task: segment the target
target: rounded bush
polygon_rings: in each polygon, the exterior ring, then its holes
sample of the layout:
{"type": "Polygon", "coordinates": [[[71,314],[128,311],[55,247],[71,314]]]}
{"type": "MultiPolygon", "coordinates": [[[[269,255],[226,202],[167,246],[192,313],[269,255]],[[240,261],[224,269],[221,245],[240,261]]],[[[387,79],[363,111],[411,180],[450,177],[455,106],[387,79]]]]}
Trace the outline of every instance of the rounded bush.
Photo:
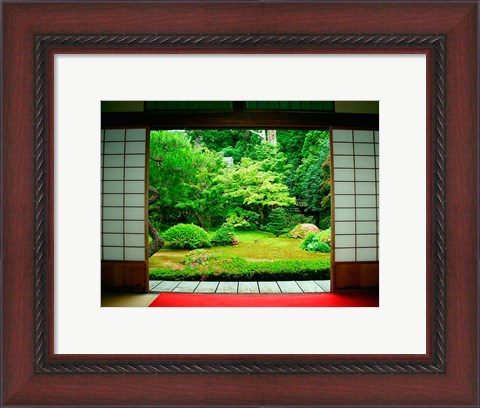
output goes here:
{"type": "Polygon", "coordinates": [[[320,231],[318,227],[316,225],[312,224],[298,224],[290,231],[289,236],[289,237],[299,239],[305,239],[309,234],[316,233],[320,231]]]}
{"type": "Polygon", "coordinates": [[[166,231],[163,236],[165,240],[169,242],[171,247],[183,249],[191,249],[211,247],[210,239],[206,231],[199,227],[193,224],[177,224],[166,231]]]}
{"type": "Polygon", "coordinates": [[[234,228],[232,224],[228,223],[224,223],[215,233],[211,240],[212,245],[217,246],[235,245],[239,243],[239,239],[234,233],[234,228]]]}
{"type": "Polygon", "coordinates": [[[321,237],[321,233],[312,233],[307,236],[302,242],[300,246],[303,249],[310,252],[315,252],[328,253],[332,251],[330,245],[325,242],[322,242],[321,237]]]}
{"type": "Polygon", "coordinates": [[[331,231],[330,229],[326,229],[319,232],[318,234],[321,242],[323,242],[331,246],[331,231]]]}

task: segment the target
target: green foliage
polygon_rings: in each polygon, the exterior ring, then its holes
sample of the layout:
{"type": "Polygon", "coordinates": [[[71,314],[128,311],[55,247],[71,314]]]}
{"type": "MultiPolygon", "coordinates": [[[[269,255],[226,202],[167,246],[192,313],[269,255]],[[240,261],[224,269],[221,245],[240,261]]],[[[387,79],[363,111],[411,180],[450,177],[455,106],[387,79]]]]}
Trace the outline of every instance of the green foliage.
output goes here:
{"type": "Polygon", "coordinates": [[[318,234],[321,242],[323,242],[331,246],[331,231],[329,227],[328,229],[320,231],[318,234]]]}
{"type": "Polygon", "coordinates": [[[160,199],[148,209],[150,220],[155,220],[155,224],[168,223],[172,224],[181,221],[194,221],[204,228],[210,225],[212,217],[222,212],[219,202],[219,192],[212,181],[225,165],[220,154],[201,147],[193,146],[185,133],[180,131],[151,131],[150,141],[149,183],[159,191],[160,199]]]}
{"type": "Polygon", "coordinates": [[[328,253],[332,251],[330,245],[322,241],[321,231],[318,233],[313,233],[308,235],[302,242],[300,246],[303,249],[310,252],[317,252],[328,253]]]}
{"type": "Polygon", "coordinates": [[[319,227],[323,230],[328,229],[329,229],[331,225],[331,216],[329,215],[325,217],[320,221],[319,227]]]}
{"type": "Polygon", "coordinates": [[[234,228],[238,228],[240,230],[251,230],[256,229],[256,223],[259,217],[259,215],[253,211],[245,210],[240,207],[236,207],[229,211],[227,216],[226,221],[234,226],[234,228]]]}
{"type": "Polygon", "coordinates": [[[307,223],[303,224],[299,224],[294,227],[289,233],[289,237],[297,239],[304,239],[309,235],[313,233],[316,233],[320,231],[318,227],[313,224],[307,223]]]}
{"type": "Polygon", "coordinates": [[[263,228],[264,230],[273,234],[277,237],[284,233],[288,232],[289,228],[288,229],[287,212],[282,208],[274,208],[271,212],[268,218],[268,222],[263,228]]]}
{"type": "Polygon", "coordinates": [[[308,260],[283,260],[260,262],[262,261],[248,261],[241,257],[230,255],[224,255],[220,253],[202,250],[195,250],[187,254],[184,259],[184,268],[175,270],[164,268],[159,269],[150,272],[150,279],[181,280],[225,280],[229,281],[242,280],[258,280],[262,281],[279,280],[304,279],[329,279],[330,259],[308,260]]]}
{"type": "Polygon", "coordinates": [[[210,247],[211,245],[208,234],[201,228],[193,224],[177,224],[166,231],[163,236],[165,240],[169,242],[170,246],[174,248],[181,248],[192,249],[210,247]]]}
{"type": "Polygon", "coordinates": [[[262,163],[248,158],[243,158],[239,164],[233,168],[226,168],[223,173],[216,178],[217,183],[222,186],[223,194],[226,203],[235,203],[248,206],[253,210],[259,214],[261,220],[264,220],[266,210],[271,207],[283,207],[295,204],[295,198],[290,196],[286,185],[282,183],[282,176],[272,171],[265,171],[261,169],[262,163]]]}
{"type": "Polygon", "coordinates": [[[216,246],[237,245],[239,242],[239,238],[235,234],[233,225],[229,223],[224,223],[215,233],[211,240],[212,246],[216,246]]]}

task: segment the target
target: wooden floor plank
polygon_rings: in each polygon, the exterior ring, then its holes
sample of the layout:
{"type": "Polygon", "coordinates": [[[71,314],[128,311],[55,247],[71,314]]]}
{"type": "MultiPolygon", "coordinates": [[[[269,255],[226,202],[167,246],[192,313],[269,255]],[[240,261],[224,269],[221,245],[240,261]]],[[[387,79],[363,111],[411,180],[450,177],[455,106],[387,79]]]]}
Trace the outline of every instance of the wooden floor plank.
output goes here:
{"type": "Polygon", "coordinates": [[[162,281],[162,283],[161,283],[152,290],[151,291],[152,293],[169,292],[170,292],[177,287],[180,283],[180,281],[162,281]]]}
{"type": "Polygon", "coordinates": [[[149,288],[150,292],[152,290],[159,285],[162,281],[149,281],[149,288]]]}
{"type": "Polygon", "coordinates": [[[217,288],[216,293],[237,293],[238,291],[238,282],[219,282],[219,284],[217,288]]]}
{"type": "Polygon", "coordinates": [[[330,280],[315,280],[314,282],[320,286],[325,292],[330,292],[330,280]]]}
{"type": "Polygon", "coordinates": [[[260,293],[281,293],[281,291],[277,283],[277,282],[272,281],[274,282],[258,282],[259,289],[260,293]]]}
{"type": "Polygon", "coordinates": [[[219,282],[211,281],[203,281],[195,288],[195,293],[215,293],[218,286],[219,282]]]}
{"type": "Polygon", "coordinates": [[[324,292],[324,290],[318,285],[313,281],[296,281],[299,286],[300,286],[304,293],[309,293],[324,292]]]}
{"type": "Polygon", "coordinates": [[[257,282],[239,282],[238,291],[238,293],[259,293],[257,282]]]}
{"type": "Polygon", "coordinates": [[[295,281],[277,281],[278,284],[283,294],[284,293],[303,293],[302,289],[299,286],[295,281]]]}
{"type": "Polygon", "coordinates": [[[198,286],[200,282],[198,281],[182,281],[172,292],[192,293],[193,293],[197,286],[198,286]]]}

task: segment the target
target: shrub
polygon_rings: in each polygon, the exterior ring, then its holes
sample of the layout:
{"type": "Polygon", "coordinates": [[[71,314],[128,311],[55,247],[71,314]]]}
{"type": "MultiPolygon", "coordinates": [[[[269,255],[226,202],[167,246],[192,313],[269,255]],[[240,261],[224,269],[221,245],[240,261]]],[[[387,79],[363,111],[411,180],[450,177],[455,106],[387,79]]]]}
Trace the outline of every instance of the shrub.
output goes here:
{"type": "Polygon", "coordinates": [[[281,208],[274,208],[269,216],[268,223],[262,228],[266,231],[272,233],[277,237],[284,233],[288,232],[287,215],[285,209],[281,208]]]}
{"type": "Polygon", "coordinates": [[[224,280],[228,281],[249,280],[271,281],[276,280],[312,279],[330,279],[330,259],[258,261],[249,261],[237,256],[229,256],[205,250],[194,250],[184,257],[185,268],[175,270],[164,268],[150,271],[150,279],[177,280],[224,280]]]}
{"type": "Polygon", "coordinates": [[[191,249],[211,247],[210,239],[206,231],[199,227],[193,224],[177,224],[166,231],[163,235],[164,239],[169,242],[171,247],[185,249],[191,249]]]}
{"type": "Polygon", "coordinates": [[[256,223],[259,217],[259,215],[253,211],[245,210],[239,207],[235,207],[233,210],[229,211],[226,221],[231,224],[232,224],[234,228],[238,228],[240,230],[256,230],[256,223]]]}
{"type": "Polygon", "coordinates": [[[312,216],[306,216],[300,213],[294,213],[296,214],[291,214],[288,221],[289,223],[289,227],[290,229],[294,227],[298,224],[313,224],[314,222],[314,217],[312,216]]]}
{"type": "Polygon", "coordinates": [[[331,217],[329,216],[327,216],[321,220],[319,224],[319,225],[322,230],[326,229],[330,229],[331,223],[331,217]]]}
{"type": "Polygon", "coordinates": [[[321,242],[323,242],[331,246],[331,231],[330,229],[326,229],[319,232],[318,234],[321,242]]]}
{"type": "Polygon", "coordinates": [[[316,233],[320,231],[318,227],[313,224],[299,224],[294,227],[289,233],[289,237],[299,239],[305,239],[309,234],[316,233]]]}
{"type": "Polygon", "coordinates": [[[319,233],[313,233],[308,235],[302,242],[300,246],[301,248],[310,252],[319,252],[326,253],[331,252],[330,246],[326,243],[321,241],[321,232],[319,233]]]}
{"type": "Polygon", "coordinates": [[[234,228],[232,224],[228,223],[225,223],[216,231],[211,240],[212,246],[216,246],[237,245],[239,242],[239,238],[234,233],[234,228]]]}

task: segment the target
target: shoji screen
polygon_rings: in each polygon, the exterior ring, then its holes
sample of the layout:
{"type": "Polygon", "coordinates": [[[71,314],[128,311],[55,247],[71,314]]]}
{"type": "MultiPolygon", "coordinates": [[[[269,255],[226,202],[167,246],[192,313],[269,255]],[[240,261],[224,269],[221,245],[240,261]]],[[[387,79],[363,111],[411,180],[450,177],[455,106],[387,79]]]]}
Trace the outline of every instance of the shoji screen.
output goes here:
{"type": "Polygon", "coordinates": [[[378,286],[379,223],[379,148],[378,131],[368,130],[346,130],[334,129],[331,133],[333,193],[333,208],[334,215],[333,236],[334,253],[332,257],[335,281],[334,288],[378,286]]]}
{"type": "Polygon", "coordinates": [[[101,168],[102,186],[101,220],[102,242],[102,289],[122,288],[129,290],[143,291],[142,286],[148,287],[147,264],[147,249],[148,241],[146,196],[148,177],[146,161],[148,149],[148,137],[146,129],[104,129],[101,133],[101,156],[102,164],[101,168]]]}

